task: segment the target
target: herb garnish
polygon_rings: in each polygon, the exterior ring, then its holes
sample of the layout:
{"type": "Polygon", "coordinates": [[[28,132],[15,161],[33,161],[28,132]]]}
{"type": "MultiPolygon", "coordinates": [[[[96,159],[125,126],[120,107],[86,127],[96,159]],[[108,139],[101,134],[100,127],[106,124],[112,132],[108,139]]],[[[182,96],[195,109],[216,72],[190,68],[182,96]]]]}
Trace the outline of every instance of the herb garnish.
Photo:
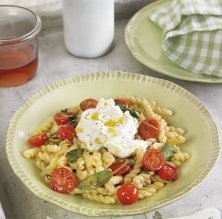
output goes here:
{"type": "Polygon", "coordinates": [[[173,156],[176,152],[176,150],[173,146],[173,145],[168,142],[166,142],[166,144],[162,147],[161,151],[163,155],[165,160],[167,161],[171,160],[173,156]]]}
{"type": "Polygon", "coordinates": [[[113,175],[112,171],[108,169],[106,169],[96,173],[89,176],[78,185],[78,188],[82,190],[90,190],[104,185],[104,184],[108,182],[113,175]]]}
{"type": "Polygon", "coordinates": [[[69,161],[69,162],[73,163],[76,162],[83,153],[84,149],[80,148],[78,148],[73,150],[72,150],[67,153],[66,156],[69,161]]]}
{"type": "Polygon", "coordinates": [[[131,109],[126,107],[121,103],[117,102],[115,102],[115,105],[119,106],[122,111],[125,112],[125,111],[129,111],[129,114],[133,117],[139,119],[139,117],[137,113],[131,109]]]}

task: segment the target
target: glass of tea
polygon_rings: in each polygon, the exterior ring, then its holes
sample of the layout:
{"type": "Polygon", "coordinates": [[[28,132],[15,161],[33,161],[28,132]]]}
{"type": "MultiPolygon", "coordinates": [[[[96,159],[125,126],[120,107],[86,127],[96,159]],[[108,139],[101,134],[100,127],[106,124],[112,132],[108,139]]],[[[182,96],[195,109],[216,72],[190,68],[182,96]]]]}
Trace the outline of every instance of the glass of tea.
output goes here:
{"type": "Polygon", "coordinates": [[[0,8],[0,87],[8,87],[17,86],[25,83],[31,79],[36,73],[37,68],[38,64],[38,45],[37,36],[40,31],[41,27],[41,19],[35,13],[28,9],[22,7],[9,5],[1,5],[0,8]]]}

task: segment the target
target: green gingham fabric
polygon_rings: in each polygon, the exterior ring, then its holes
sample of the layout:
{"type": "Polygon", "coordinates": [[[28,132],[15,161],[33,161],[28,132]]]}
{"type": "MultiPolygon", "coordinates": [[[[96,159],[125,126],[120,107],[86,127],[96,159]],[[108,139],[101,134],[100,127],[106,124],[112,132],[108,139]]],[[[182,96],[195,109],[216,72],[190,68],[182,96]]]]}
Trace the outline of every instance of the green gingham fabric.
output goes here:
{"type": "Polygon", "coordinates": [[[174,0],[167,4],[168,7],[160,7],[151,12],[149,18],[161,28],[163,29],[163,38],[161,44],[162,48],[168,57],[174,62],[180,66],[194,73],[213,75],[220,77],[222,77],[222,0],[174,0]]]}

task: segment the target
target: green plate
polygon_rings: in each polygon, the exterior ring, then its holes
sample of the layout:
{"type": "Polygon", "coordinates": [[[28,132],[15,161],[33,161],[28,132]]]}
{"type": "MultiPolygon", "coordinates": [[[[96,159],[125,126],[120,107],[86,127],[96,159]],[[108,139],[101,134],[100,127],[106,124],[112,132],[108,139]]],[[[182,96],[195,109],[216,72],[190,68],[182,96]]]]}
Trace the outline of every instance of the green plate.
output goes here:
{"type": "Polygon", "coordinates": [[[206,177],[213,167],[219,154],[219,143],[217,129],[211,116],[207,110],[200,101],[187,91],[181,87],[175,84],[165,80],[137,74],[122,72],[98,72],[84,75],[56,82],[39,91],[24,103],[16,112],[11,119],[8,128],[6,148],[7,156],[10,164],[14,172],[27,187],[37,196],[45,200],[70,211],[90,216],[107,215],[113,216],[120,215],[133,215],[140,214],[157,209],[173,202],[186,195],[199,185],[206,177]],[[111,205],[103,204],[85,199],[80,196],[66,195],[55,192],[48,188],[48,187],[39,176],[39,172],[34,163],[22,156],[23,151],[28,148],[26,143],[29,133],[45,121],[54,113],[59,110],[79,104],[82,100],[90,97],[94,98],[107,97],[123,97],[126,95],[135,95],[141,97],[145,97],[151,100],[156,100],[160,106],[168,107],[174,111],[174,115],[167,121],[174,126],[184,128],[186,131],[187,142],[183,144],[183,150],[189,152],[192,156],[190,160],[185,163],[178,173],[179,175],[176,181],[166,186],[151,197],[146,199],[141,200],[130,206],[123,206],[119,204],[111,205]]]}
{"type": "Polygon", "coordinates": [[[196,74],[182,68],[174,63],[166,56],[161,47],[162,30],[156,25],[148,18],[151,11],[159,7],[165,7],[173,1],[171,0],[161,0],[150,4],[143,8],[135,14],[129,22],[126,27],[125,34],[125,40],[127,45],[135,58],[140,62],[151,69],[158,72],[174,78],[190,81],[202,82],[207,83],[222,83],[222,77],[218,77],[201,74],[196,74]]]}

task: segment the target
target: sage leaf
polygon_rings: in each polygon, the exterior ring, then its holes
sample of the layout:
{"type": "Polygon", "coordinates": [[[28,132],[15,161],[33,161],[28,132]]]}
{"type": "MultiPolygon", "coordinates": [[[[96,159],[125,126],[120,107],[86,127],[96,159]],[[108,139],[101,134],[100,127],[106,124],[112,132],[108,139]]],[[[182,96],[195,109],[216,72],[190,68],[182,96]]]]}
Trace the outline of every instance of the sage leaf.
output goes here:
{"type": "Polygon", "coordinates": [[[79,148],[72,150],[67,153],[66,156],[69,161],[69,162],[73,163],[77,161],[79,157],[83,154],[84,149],[80,148],[79,148]]]}
{"type": "Polygon", "coordinates": [[[166,142],[166,144],[162,147],[161,151],[163,155],[165,160],[167,161],[171,160],[174,155],[176,152],[176,150],[173,146],[173,145],[168,142],[166,142]]]}
{"type": "Polygon", "coordinates": [[[76,120],[72,120],[69,122],[69,126],[70,125],[74,127],[76,127],[78,125],[78,121],[76,120]]]}
{"type": "Polygon", "coordinates": [[[130,115],[135,118],[139,119],[139,118],[138,114],[134,111],[132,109],[126,108],[127,111],[129,111],[130,115]]]}
{"type": "Polygon", "coordinates": [[[123,104],[115,102],[115,105],[119,106],[122,111],[124,112],[129,111],[129,114],[133,117],[139,119],[139,117],[137,113],[131,109],[124,106],[123,104]]]}
{"type": "Polygon", "coordinates": [[[82,190],[89,190],[94,189],[98,187],[102,186],[110,180],[110,179],[113,175],[112,171],[108,169],[106,169],[96,173],[89,176],[84,180],[80,183],[79,182],[78,188],[82,190]]]}
{"type": "Polygon", "coordinates": [[[77,116],[75,115],[73,115],[69,117],[70,121],[69,124],[74,127],[76,127],[78,125],[77,116]]]}

